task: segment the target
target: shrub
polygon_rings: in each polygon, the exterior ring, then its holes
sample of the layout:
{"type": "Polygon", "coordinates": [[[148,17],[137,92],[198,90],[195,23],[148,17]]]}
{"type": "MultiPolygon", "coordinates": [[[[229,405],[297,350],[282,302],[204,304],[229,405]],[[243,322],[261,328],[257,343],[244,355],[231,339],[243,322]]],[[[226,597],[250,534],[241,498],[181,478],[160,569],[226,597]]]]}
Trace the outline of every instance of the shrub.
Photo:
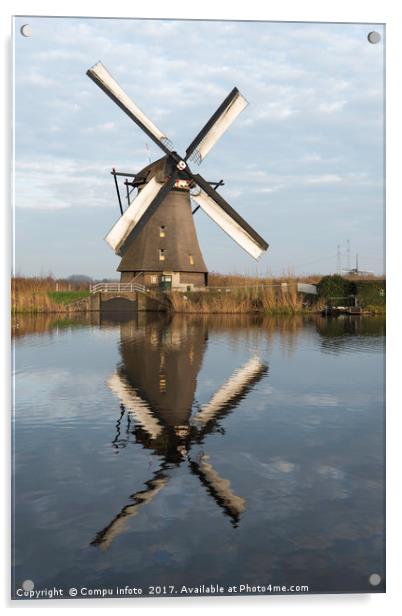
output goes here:
{"type": "Polygon", "coordinates": [[[385,280],[376,280],[372,281],[368,280],[363,280],[356,283],[358,297],[360,305],[365,308],[377,306],[378,307],[384,307],[386,302],[385,285],[385,280]]]}
{"type": "Polygon", "coordinates": [[[319,297],[334,305],[342,305],[349,296],[356,294],[356,282],[346,279],[339,275],[329,275],[323,277],[317,285],[319,297]]]}

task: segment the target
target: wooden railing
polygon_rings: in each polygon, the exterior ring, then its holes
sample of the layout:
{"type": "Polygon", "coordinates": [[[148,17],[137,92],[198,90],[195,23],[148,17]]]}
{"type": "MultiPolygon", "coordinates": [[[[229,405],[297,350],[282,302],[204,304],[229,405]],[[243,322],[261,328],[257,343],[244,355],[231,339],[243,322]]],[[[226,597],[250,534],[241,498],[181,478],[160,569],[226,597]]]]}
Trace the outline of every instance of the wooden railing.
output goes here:
{"type": "Polygon", "coordinates": [[[114,282],[110,283],[98,283],[90,286],[90,293],[94,294],[99,292],[104,293],[133,292],[146,292],[146,287],[138,283],[117,283],[114,282]]]}

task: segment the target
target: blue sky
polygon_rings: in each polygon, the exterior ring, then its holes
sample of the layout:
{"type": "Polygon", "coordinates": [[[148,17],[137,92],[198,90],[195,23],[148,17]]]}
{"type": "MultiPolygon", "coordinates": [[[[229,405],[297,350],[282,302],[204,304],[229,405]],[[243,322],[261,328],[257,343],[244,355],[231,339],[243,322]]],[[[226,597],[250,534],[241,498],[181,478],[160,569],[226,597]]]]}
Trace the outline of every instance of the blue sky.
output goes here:
{"type": "Polygon", "coordinates": [[[385,35],[381,25],[244,22],[216,22],[62,18],[16,18],[15,25],[15,273],[28,275],[53,273],[56,277],[79,273],[101,278],[114,276],[119,259],[102,239],[120,215],[110,172],[112,167],[135,172],[148,163],[147,143],[153,160],[160,156],[160,151],[121,110],[88,79],[85,71],[100,59],[137,104],[167,135],[181,153],[235,84],[250,103],[198,169],[207,180],[226,180],[219,192],[271,245],[257,264],[200,211],[195,218],[201,247],[210,271],[270,274],[335,272],[337,265],[337,244],[341,247],[342,265],[346,266],[346,246],[349,239],[352,259],[357,251],[361,268],[382,273],[384,218],[383,177],[383,40],[377,45],[368,44],[367,33],[374,29],[385,35]],[[27,39],[18,33],[22,23],[30,23],[33,35],[27,39]]]}

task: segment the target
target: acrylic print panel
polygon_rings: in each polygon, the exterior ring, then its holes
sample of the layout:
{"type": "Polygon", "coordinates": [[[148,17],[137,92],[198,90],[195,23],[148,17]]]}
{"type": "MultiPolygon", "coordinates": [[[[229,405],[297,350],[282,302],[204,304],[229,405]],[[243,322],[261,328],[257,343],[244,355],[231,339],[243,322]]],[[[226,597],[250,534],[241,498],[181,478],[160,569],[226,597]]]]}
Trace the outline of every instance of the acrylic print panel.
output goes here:
{"type": "Polygon", "coordinates": [[[355,24],[18,17],[14,19],[14,201],[13,348],[14,353],[12,595],[16,599],[117,597],[121,598],[336,593],[381,593],[385,591],[384,484],[384,383],[385,281],[383,265],[384,235],[384,27],[380,24],[355,24]],[[100,61],[104,69],[86,73],[100,61]]]}

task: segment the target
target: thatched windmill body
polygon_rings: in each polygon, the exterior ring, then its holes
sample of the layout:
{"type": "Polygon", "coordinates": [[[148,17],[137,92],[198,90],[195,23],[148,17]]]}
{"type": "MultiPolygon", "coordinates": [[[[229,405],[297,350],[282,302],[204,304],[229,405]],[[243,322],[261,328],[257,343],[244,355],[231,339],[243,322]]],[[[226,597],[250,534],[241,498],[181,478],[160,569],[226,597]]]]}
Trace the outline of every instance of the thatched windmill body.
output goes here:
{"type": "Polygon", "coordinates": [[[200,163],[237,116],[248,103],[235,87],[189,146],[184,157],[179,156],[164,133],[155,126],[128,96],[100,62],[86,72],[88,76],[164,151],[164,156],[135,174],[113,171],[120,206],[121,216],[105,238],[116,254],[122,257],[119,267],[122,282],[134,281],[153,287],[185,289],[207,286],[207,269],[199,245],[192,215],[201,207],[213,220],[245,250],[257,260],[269,245],[223,198],[215,189],[224,182],[207,182],[201,175],[192,173],[188,165],[189,159],[200,163]],[[125,177],[128,207],[123,211],[118,182],[120,176],[125,177]],[[196,202],[196,209],[192,211],[191,198],[196,202]],[[138,190],[135,198],[131,200],[132,190],[138,190]]]}

